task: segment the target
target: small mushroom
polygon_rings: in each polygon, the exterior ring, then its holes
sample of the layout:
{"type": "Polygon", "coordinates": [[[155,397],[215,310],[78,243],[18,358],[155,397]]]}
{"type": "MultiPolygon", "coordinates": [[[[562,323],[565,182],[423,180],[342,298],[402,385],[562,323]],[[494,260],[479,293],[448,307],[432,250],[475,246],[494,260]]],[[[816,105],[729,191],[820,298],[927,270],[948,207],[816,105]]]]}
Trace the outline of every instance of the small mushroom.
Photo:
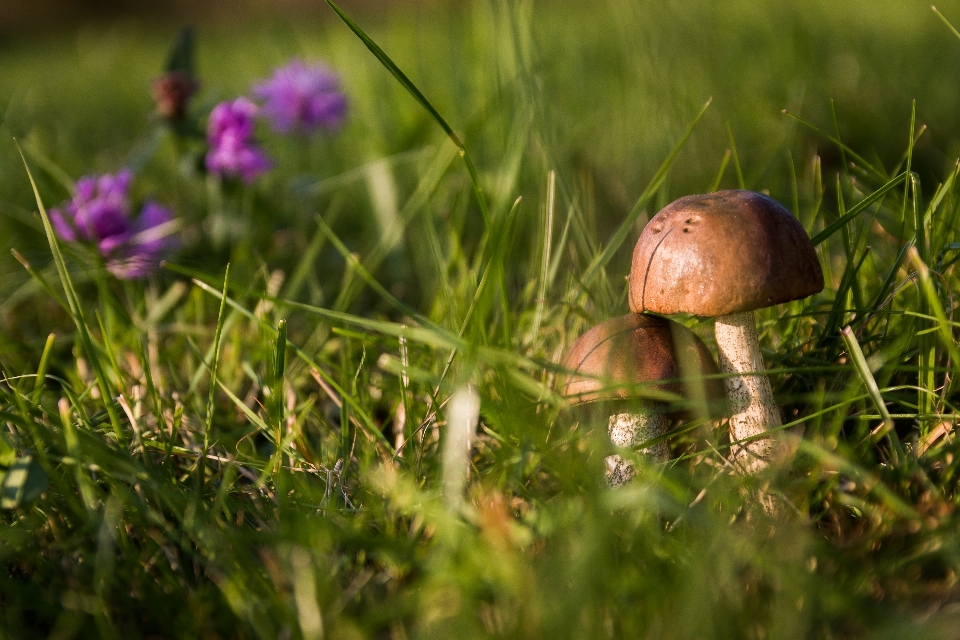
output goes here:
{"type": "MultiPolygon", "coordinates": [[[[755,437],[782,424],[767,376],[749,374],[765,370],[755,327],[754,310],[810,296],[824,289],[823,275],[813,245],[800,223],[784,207],[765,195],[741,189],[682,197],[670,204],[649,221],[634,249],[630,278],[629,301],[633,312],[650,311],[669,315],[682,312],[715,317],[715,331],[721,370],[738,375],[724,379],[731,410],[730,427],[732,440],[755,437]]],[[[756,439],[733,452],[734,459],[741,459],[748,471],[763,468],[773,446],[769,437],[756,439]]]]}
{"type": "MultiPolygon", "coordinates": [[[[665,434],[673,417],[685,414],[684,407],[679,409],[662,400],[654,400],[651,396],[674,394],[691,400],[694,407],[705,407],[711,414],[724,404],[724,390],[719,378],[707,379],[702,377],[718,373],[717,367],[704,343],[689,329],[666,318],[644,314],[629,314],[606,321],[590,329],[577,340],[565,356],[562,366],[571,372],[564,383],[563,394],[576,405],[591,405],[607,416],[609,438],[618,447],[632,447],[665,434]]],[[[632,465],[615,455],[607,458],[607,482],[612,486],[620,486],[636,474],[632,465]]],[[[660,462],[669,459],[669,447],[665,441],[643,450],[652,460],[660,462]]]]}

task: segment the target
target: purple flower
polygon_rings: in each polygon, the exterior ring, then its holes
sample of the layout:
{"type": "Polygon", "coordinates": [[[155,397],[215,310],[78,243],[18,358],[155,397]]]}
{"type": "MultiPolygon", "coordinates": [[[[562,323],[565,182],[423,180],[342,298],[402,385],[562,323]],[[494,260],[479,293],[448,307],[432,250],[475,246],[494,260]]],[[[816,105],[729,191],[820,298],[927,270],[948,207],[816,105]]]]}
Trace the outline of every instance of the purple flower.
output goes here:
{"type": "Polygon", "coordinates": [[[265,154],[253,143],[232,135],[225,135],[217,145],[211,147],[206,157],[206,167],[212,173],[225,177],[240,177],[246,183],[251,183],[261,174],[270,169],[271,163],[265,154]]]}
{"type": "Polygon", "coordinates": [[[340,90],[340,83],[338,75],[322,64],[307,64],[295,59],[285,66],[275,69],[271,78],[254,86],[253,94],[264,101],[263,112],[277,131],[287,132],[295,128],[312,131],[322,126],[328,130],[336,130],[345,118],[347,104],[346,97],[340,90]]]}
{"type": "Polygon", "coordinates": [[[138,279],[146,276],[155,271],[164,255],[176,246],[176,240],[172,235],[173,216],[169,209],[153,201],[147,200],[138,219],[133,223],[131,231],[112,253],[113,257],[107,264],[108,269],[116,276],[123,279],[138,279]]]}
{"type": "Polygon", "coordinates": [[[62,239],[67,241],[86,240],[101,240],[127,231],[128,223],[128,192],[132,176],[130,170],[124,170],[115,175],[87,176],[77,181],[75,198],[61,206],[63,210],[55,209],[50,211],[51,222],[62,239]]]}
{"type": "Polygon", "coordinates": [[[271,164],[268,158],[253,140],[254,128],[254,118],[259,108],[247,98],[241,97],[233,101],[223,102],[217,105],[210,114],[207,134],[210,147],[205,160],[208,171],[222,177],[239,177],[248,183],[252,182],[256,177],[270,168],[271,164]]]}
{"type": "Polygon", "coordinates": [[[164,253],[173,246],[170,225],[163,226],[173,219],[168,209],[148,201],[136,222],[131,222],[128,192],[132,178],[132,172],[124,170],[115,175],[87,176],[77,181],[75,197],[50,211],[51,222],[58,236],[67,242],[86,241],[95,242],[110,271],[119,277],[128,279],[144,277],[156,269],[164,253]]]}

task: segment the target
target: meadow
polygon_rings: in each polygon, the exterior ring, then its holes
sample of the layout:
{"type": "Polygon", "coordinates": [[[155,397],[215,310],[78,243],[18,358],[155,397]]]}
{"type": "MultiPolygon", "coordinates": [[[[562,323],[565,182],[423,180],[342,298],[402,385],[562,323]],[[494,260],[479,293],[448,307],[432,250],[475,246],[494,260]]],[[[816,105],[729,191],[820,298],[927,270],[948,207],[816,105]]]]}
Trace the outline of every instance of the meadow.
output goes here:
{"type": "MultiPolygon", "coordinates": [[[[604,0],[592,3],[475,0],[337,12],[319,1],[314,12],[197,24],[194,47],[172,47],[180,26],[127,19],[6,38],[0,51],[0,638],[714,638],[960,638],[960,456],[956,301],[960,203],[960,74],[960,3],[875,2],[636,2],[604,0]],[[603,427],[573,414],[561,394],[561,356],[589,326],[628,312],[626,282],[633,245],[650,216],[679,196],[739,187],[767,193],[792,211],[814,241],[827,284],[821,294],[757,312],[761,343],[783,421],[782,454],[757,475],[739,473],[730,460],[725,420],[679,424],[668,437],[674,460],[653,465],[639,451],[615,450],[603,427]],[[259,121],[252,135],[270,164],[249,181],[211,170],[209,115],[294,59],[323,62],[339,75],[347,112],[342,125],[317,132],[278,132],[259,121]],[[90,175],[115,174],[131,170],[130,202],[157,202],[172,213],[161,266],[144,277],[126,278],[96,243],[67,241],[54,219],[90,175]],[[191,52],[198,89],[177,124],[160,117],[150,91],[172,51],[191,52]],[[445,453],[460,402],[479,398],[479,420],[466,458],[445,453]],[[638,477],[618,490],[603,486],[604,457],[615,452],[636,462],[638,477]]],[[[715,350],[712,319],[684,315],[678,319],[715,350]]]]}

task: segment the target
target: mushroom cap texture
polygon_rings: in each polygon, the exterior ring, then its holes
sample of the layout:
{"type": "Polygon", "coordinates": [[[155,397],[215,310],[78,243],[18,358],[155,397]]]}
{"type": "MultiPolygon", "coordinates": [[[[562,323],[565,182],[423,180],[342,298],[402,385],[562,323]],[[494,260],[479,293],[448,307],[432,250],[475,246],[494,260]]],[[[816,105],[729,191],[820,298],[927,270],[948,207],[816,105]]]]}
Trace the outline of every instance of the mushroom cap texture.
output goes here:
{"type": "MultiPolygon", "coordinates": [[[[632,313],[603,322],[581,336],[568,351],[562,363],[562,367],[575,372],[564,381],[563,394],[577,403],[630,400],[632,389],[616,388],[616,384],[633,385],[666,381],[647,388],[681,395],[690,399],[694,394],[690,384],[699,384],[700,380],[692,376],[719,374],[718,369],[709,351],[699,337],[681,324],[659,316],[632,313]],[[691,379],[681,379],[689,365],[691,379]]],[[[723,403],[726,396],[722,379],[715,378],[702,380],[705,398],[711,407],[723,403]]]]}
{"type": "Polygon", "coordinates": [[[629,286],[630,309],[635,312],[650,311],[669,315],[682,312],[713,317],[754,310],[806,297],[823,290],[823,275],[812,243],[801,225],[788,210],[767,196],[746,190],[731,190],[683,197],[666,206],[646,225],[634,249],[629,286]]]}

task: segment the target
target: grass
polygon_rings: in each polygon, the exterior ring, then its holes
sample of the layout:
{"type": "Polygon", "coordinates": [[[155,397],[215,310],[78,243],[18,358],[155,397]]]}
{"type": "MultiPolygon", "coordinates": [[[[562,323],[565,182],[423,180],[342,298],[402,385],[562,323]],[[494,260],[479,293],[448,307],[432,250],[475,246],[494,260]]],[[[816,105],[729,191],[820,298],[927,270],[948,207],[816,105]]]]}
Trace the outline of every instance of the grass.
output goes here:
{"type": "MultiPolygon", "coordinates": [[[[289,55],[322,56],[341,71],[351,103],[351,122],[337,137],[300,140],[261,134],[277,168],[252,188],[216,184],[196,171],[200,145],[182,144],[149,114],[149,87],[173,32],[129,23],[4,44],[0,157],[0,463],[4,468],[0,533],[0,633],[5,637],[577,637],[956,637],[960,612],[958,490],[956,301],[960,195],[956,182],[960,129],[954,119],[960,41],[924,3],[786,4],[764,10],[745,2],[652,5],[606,0],[588,17],[578,6],[483,3],[353,18],[410,83],[404,88],[334,13],[319,6],[316,22],[267,21],[256,28],[201,27],[199,112],[246,89],[289,55]],[[680,426],[670,439],[677,461],[660,468],[637,458],[639,478],[617,492],[601,488],[603,457],[613,452],[602,429],[575,422],[556,392],[562,351],[589,326],[627,311],[624,281],[633,243],[650,214],[679,195],[740,186],[767,191],[791,209],[814,239],[828,284],[822,294],[758,313],[761,341],[783,418],[787,453],[759,477],[731,472],[724,423],[680,426]],[[89,250],[56,242],[44,210],[65,198],[78,175],[136,167],[138,191],[174,206],[183,225],[180,250],[161,273],[139,284],[113,280],[89,250]],[[480,414],[461,499],[457,494],[458,456],[443,456],[450,428],[469,423],[447,401],[468,386],[480,396],[480,414]],[[776,494],[782,511],[770,517],[756,498],[776,494]]],[[[682,320],[713,348],[710,320],[684,316],[682,320]]],[[[942,14],[957,25],[960,7],[943,5],[942,14]]]]}

